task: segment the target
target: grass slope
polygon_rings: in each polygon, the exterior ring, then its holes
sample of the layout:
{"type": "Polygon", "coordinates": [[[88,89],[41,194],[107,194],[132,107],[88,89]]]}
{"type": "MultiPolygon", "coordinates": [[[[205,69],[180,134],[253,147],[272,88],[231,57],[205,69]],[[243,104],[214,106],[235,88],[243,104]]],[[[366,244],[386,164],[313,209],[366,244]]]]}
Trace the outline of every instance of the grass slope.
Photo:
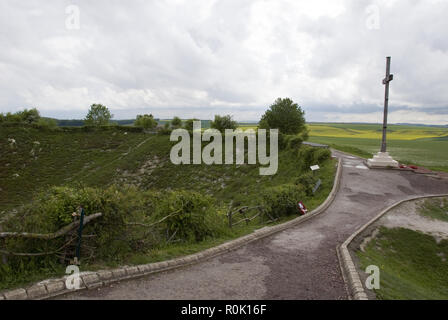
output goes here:
{"type": "MultiPolygon", "coordinates": [[[[36,193],[55,185],[65,185],[70,187],[91,186],[103,188],[112,184],[133,184],[144,190],[170,190],[185,189],[211,195],[218,200],[218,207],[227,210],[229,202],[233,201],[233,206],[259,204],[261,193],[267,188],[295,182],[308,168],[303,168],[303,162],[292,149],[280,151],[278,173],[273,176],[260,176],[258,165],[173,165],[168,157],[173,143],[169,141],[169,136],[154,135],[134,132],[129,128],[114,128],[95,130],[87,132],[81,128],[51,131],[27,127],[4,127],[0,132],[0,218],[23,204],[29,203],[36,193]],[[7,139],[15,139],[16,145],[11,145],[7,139]]],[[[263,221],[255,220],[247,225],[243,223],[215,237],[198,242],[162,243],[147,252],[136,252],[126,257],[125,264],[136,264],[160,261],[199,251],[249,233],[266,225],[263,221]]],[[[63,275],[65,268],[59,264],[44,267],[23,266],[24,272],[19,275],[13,272],[0,274],[0,289],[12,288],[50,277],[63,275]]],[[[332,189],[335,171],[335,160],[330,159],[318,164],[322,167],[315,175],[322,180],[321,186],[314,195],[308,197],[305,203],[311,211],[324,201],[332,189]]],[[[112,260],[83,263],[83,270],[93,270],[118,266],[124,262],[112,260]]],[[[281,223],[296,217],[297,216],[282,217],[273,224],[281,223]]]]}
{"type": "Polygon", "coordinates": [[[381,226],[378,236],[368,243],[364,252],[357,252],[363,270],[370,265],[377,265],[380,270],[380,289],[375,290],[377,298],[388,300],[409,299],[448,299],[448,264],[446,260],[448,256],[448,240],[443,240],[439,243],[430,235],[402,228],[389,229],[381,226]]]}
{"type": "MultiPolygon", "coordinates": [[[[293,182],[303,173],[299,170],[302,159],[287,151],[279,152],[279,172],[273,176],[259,176],[259,165],[173,165],[168,157],[173,143],[169,141],[169,136],[154,135],[114,129],[85,132],[81,129],[65,131],[43,131],[39,129],[7,127],[1,129],[0,140],[0,212],[16,207],[30,200],[33,194],[50,186],[57,185],[102,187],[115,183],[134,184],[143,189],[184,189],[196,191],[211,195],[224,202],[234,201],[234,205],[255,203],[260,192],[265,188],[293,182]],[[17,146],[11,147],[7,138],[14,138],[17,146]]],[[[318,175],[323,181],[323,188],[319,189],[315,198],[320,200],[319,193],[325,194],[331,186],[335,166],[325,165],[318,175]]]]}

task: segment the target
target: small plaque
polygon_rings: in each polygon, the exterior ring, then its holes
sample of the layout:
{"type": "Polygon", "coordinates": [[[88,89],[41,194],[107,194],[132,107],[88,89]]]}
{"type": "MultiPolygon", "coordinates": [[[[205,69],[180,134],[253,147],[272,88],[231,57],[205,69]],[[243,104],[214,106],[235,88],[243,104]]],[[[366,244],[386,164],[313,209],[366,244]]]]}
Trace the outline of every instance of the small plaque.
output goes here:
{"type": "Polygon", "coordinates": [[[312,171],[315,171],[320,169],[321,168],[317,165],[312,166],[310,167],[312,171]]]}

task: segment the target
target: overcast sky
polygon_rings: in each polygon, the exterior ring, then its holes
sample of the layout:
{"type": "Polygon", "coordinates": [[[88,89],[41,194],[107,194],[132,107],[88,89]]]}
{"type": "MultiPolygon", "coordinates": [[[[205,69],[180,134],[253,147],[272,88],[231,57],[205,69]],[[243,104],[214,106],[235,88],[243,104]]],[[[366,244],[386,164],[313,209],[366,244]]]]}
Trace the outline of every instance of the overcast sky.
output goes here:
{"type": "Polygon", "coordinates": [[[448,1],[424,0],[381,1],[343,0],[339,1],[225,0],[116,1],[0,0],[0,112],[13,112],[24,108],[37,107],[42,115],[68,119],[83,118],[92,102],[106,104],[117,119],[135,118],[136,114],[151,113],[160,118],[173,117],[210,119],[215,114],[232,114],[236,120],[257,120],[277,97],[289,97],[305,109],[307,121],[381,122],[384,94],[385,56],[392,56],[392,72],[394,76],[390,93],[390,122],[448,124],[448,1]]]}

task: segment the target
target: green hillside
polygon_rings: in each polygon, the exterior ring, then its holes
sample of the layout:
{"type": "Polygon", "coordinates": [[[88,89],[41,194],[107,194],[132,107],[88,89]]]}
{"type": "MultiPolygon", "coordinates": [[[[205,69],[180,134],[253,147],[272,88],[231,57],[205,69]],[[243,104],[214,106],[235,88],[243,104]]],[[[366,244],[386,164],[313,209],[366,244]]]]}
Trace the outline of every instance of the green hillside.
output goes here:
{"type": "Polygon", "coordinates": [[[210,195],[224,202],[232,200],[236,203],[253,203],[263,188],[294,182],[307,168],[303,166],[303,160],[299,159],[289,150],[280,151],[278,173],[273,176],[259,176],[258,165],[173,165],[168,157],[173,143],[169,141],[169,136],[132,132],[131,128],[113,127],[86,131],[81,128],[73,128],[65,130],[43,130],[30,127],[3,127],[0,133],[0,189],[0,211],[17,207],[28,202],[36,192],[55,185],[104,187],[113,184],[132,184],[144,189],[188,189],[210,195]],[[16,143],[12,146],[8,139],[14,139],[16,143]]]}

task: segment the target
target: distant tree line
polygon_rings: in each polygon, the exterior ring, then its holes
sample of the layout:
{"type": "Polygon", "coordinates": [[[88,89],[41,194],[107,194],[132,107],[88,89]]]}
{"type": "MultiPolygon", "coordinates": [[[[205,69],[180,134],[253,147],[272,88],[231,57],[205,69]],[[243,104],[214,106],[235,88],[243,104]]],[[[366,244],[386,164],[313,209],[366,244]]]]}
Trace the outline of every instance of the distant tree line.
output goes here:
{"type": "MultiPolygon", "coordinates": [[[[172,130],[182,128],[186,129],[192,133],[193,129],[193,122],[199,119],[193,119],[183,120],[176,116],[171,120],[156,120],[152,114],[137,115],[135,120],[112,120],[113,116],[110,111],[105,105],[99,104],[92,104],[90,107],[86,116],[83,120],[58,120],[49,118],[41,117],[39,112],[36,108],[28,109],[14,113],[9,112],[5,114],[0,113],[0,123],[31,124],[43,127],[53,128],[59,126],[75,126],[98,127],[114,125],[129,125],[146,130],[156,130],[162,134],[170,134],[172,130]]],[[[305,121],[304,112],[299,105],[288,98],[278,98],[263,115],[259,123],[259,129],[278,129],[281,135],[298,135],[303,140],[308,139],[308,132],[305,121]]],[[[228,129],[234,130],[238,127],[238,123],[233,119],[231,115],[215,115],[213,121],[205,120],[201,120],[201,127],[206,128],[210,127],[218,130],[223,133],[228,129]]]]}

